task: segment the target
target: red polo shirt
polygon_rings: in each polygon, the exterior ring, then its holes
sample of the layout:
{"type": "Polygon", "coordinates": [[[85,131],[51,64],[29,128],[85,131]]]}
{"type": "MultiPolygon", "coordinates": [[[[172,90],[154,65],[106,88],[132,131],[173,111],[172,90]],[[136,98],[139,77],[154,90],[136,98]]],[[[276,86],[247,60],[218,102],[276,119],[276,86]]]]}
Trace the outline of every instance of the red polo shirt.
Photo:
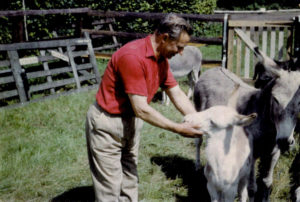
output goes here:
{"type": "Polygon", "coordinates": [[[173,87],[177,85],[177,83],[170,70],[169,64],[167,59],[158,62],[155,57],[149,35],[145,38],[133,41],[126,44],[113,54],[111,59],[108,64],[101,81],[96,97],[97,103],[106,111],[111,114],[122,114],[133,113],[133,111],[127,94],[134,94],[148,97],[147,101],[149,104],[159,87],[165,89],[173,87]]]}

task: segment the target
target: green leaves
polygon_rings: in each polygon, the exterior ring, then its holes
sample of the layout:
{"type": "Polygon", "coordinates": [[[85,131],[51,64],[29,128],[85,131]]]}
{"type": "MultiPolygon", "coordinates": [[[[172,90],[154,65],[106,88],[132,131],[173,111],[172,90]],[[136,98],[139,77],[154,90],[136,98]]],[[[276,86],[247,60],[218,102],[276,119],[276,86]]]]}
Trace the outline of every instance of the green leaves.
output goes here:
{"type": "MultiPolygon", "coordinates": [[[[77,8],[88,7],[97,10],[103,10],[139,12],[183,13],[206,14],[211,14],[216,7],[216,0],[192,0],[188,1],[182,0],[116,0],[112,1],[104,0],[46,0],[42,1],[38,0],[25,0],[26,9],[56,9],[77,8]]],[[[77,23],[77,15],[47,15],[45,16],[27,16],[27,25],[29,40],[38,40],[52,38],[53,31],[55,31],[61,36],[74,36],[76,23],[77,23]]],[[[127,19],[117,18],[116,30],[140,33],[152,33],[155,23],[156,22],[139,19],[127,19]]],[[[12,21],[10,17],[4,22],[6,23],[0,25],[0,43],[12,43],[12,21]]],[[[11,0],[8,4],[0,9],[7,10],[22,10],[22,0],[11,0]]],[[[201,27],[203,23],[196,23],[195,29],[197,34],[203,34],[204,31],[201,27]]],[[[84,24],[85,27],[91,26],[91,21],[89,21],[84,24]]]]}

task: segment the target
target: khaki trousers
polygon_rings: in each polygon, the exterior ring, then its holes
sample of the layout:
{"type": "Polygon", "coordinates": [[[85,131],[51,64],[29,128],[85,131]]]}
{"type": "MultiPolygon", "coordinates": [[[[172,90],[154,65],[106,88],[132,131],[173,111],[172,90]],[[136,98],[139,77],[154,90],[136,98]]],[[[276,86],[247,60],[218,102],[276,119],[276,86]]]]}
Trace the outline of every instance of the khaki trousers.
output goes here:
{"type": "Polygon", "coordinates": [[[143,122],[141,119],[132,116],[130,117],[124,117],[108,114],[100,108],[96,102],[89,108],[87,113],[86,126],[87,147],[90,166],[96,201],[107,202],[131,201],[136,202],[138,201],[138,178],[137,169],[138,151],[140,136],[140,132],[142,128],[143,122]]]}

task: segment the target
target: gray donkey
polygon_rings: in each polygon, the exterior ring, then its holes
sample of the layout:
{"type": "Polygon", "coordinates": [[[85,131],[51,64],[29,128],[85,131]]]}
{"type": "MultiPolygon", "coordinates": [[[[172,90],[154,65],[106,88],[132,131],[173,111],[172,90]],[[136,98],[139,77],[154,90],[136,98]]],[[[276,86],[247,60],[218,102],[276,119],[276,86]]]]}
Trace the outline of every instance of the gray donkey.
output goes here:
{"type": "MultiPolygon", "coordinates": [[[[194,88],[195,85],[198,80],[201,71],[202,59],[202,54],[200,50],[197,47],[193,46],[186,46],[184,49],[182,54],[177,54],[169,60],[170,67],[173,74],[176,79],[186,76],[188,76],[189,87],[188,96],[190,98],[192,97],[194,88]]],[[[169,105],[169,98],[167,97],[165,92],[163,90],[163,102],[167,105],[169,105]]]]}
{"type": "MultiPolygon", "coordinates": [[[[266,71],[274,76],[265,86],[260,89],[256,89],[243,82],[241,79],[231,72],[224,68],[216,68],[208,70],[200,77],[195,87],[194,96],[195,105],[197,110],[201,111],[216,105],[226,105],[230,96],[228,92],[232,92],[236,84],[240,85],[239,92],[239,97],[237,103],[236,110],[241,114],[245,114],[255,113],[258,115],[256,120],[248,126],[244,127],[247,133],[252,146],[253,161],[251,163],[251,175],[248,190],[250,201],[269,201],[270,189],[273,179],[273,171],[281,153],[288,149],[290,145],[294,144],[294,139],[293,134],[298,114],[300,111],[300,71],[286,71],[279,67],[277,63],[256,48],[252,47],[266,71]],[[255,162],[260,157],[260,170],[258,180],[256,185],[255,170],[255,162]],[[259,189],[256,188],[259,184],[259,189]]],[[[197,145],[197,160],[196,164],[199,168],[200,154],[199,147],[203,139],[198,139],[196,143],[197,145]]]]}

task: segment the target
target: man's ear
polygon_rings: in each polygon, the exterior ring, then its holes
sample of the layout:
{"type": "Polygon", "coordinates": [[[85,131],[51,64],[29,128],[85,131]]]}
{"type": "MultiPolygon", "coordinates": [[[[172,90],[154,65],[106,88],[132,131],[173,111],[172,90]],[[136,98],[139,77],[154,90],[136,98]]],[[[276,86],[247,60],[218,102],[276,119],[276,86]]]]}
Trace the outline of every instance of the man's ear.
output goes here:
{"type": "Polygon", "coordinates": [[[169,39],[169,34],[167,33],[163,33],[162,36],[162,41],[165,42],[169,39]]]}

